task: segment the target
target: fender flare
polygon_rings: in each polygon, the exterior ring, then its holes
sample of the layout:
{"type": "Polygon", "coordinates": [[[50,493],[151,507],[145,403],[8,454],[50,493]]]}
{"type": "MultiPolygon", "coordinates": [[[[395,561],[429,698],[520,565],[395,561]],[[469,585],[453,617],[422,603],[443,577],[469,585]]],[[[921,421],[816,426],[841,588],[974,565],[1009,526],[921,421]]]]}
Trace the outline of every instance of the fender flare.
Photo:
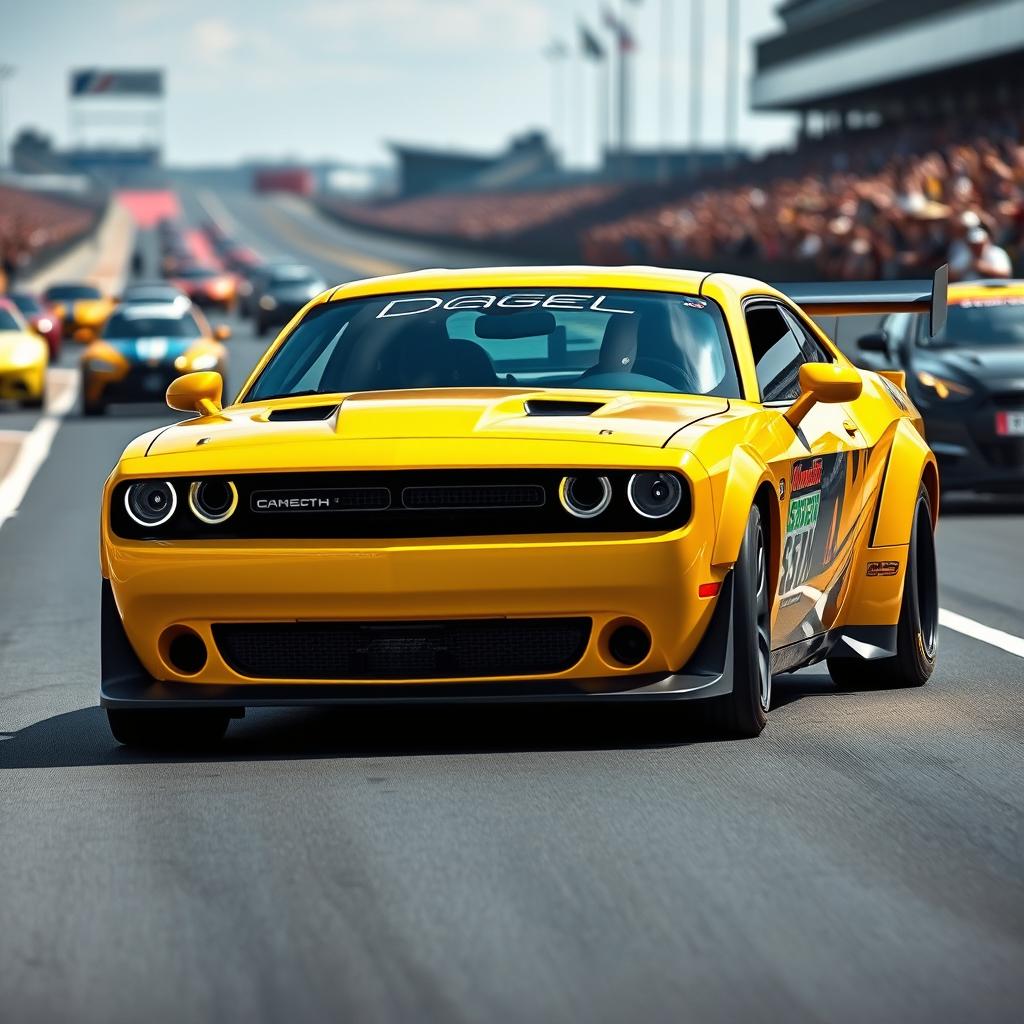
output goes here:
{"type": "Polygon", "coordinates": [[[724,488],[716,538],[711,561],[715,568],[730,568],[737,560],[747,525],[749,511],[754,504],[760,490],[764,487],[772,495],[768,504],[769,520],[767,530],[771,537],[772,566],[770,576],[773,590],[777,579],[778,561],[781,555],[781,518],[776,487],[772,472],[757,452],[746,445],[740,445],[733,451],[724,488]]]}
{"type": "Polygon", "coordinates": [[[939,480],[936,459],[925,440],[908,419],[900,419],[893,436],[870,540],[871,547],[898,546],[906,545],[910,542],[916,494],[922,481],[926,486],[932,506],[933,528],[937,519],[939,504],[939,480]]]}

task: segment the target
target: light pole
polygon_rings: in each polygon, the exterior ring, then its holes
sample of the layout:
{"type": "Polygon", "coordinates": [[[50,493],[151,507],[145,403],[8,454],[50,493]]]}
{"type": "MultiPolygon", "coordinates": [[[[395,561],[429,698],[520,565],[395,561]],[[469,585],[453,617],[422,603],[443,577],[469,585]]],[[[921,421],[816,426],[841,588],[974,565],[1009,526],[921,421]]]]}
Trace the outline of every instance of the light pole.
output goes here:
{"type": "Polygon", "coordinates": [[[16,70],[14,65],[0,65],[0,169],[7,168],[7,150],[5,132],[5,96],[3,87],[6,80],[13,76],[16,70]]]}

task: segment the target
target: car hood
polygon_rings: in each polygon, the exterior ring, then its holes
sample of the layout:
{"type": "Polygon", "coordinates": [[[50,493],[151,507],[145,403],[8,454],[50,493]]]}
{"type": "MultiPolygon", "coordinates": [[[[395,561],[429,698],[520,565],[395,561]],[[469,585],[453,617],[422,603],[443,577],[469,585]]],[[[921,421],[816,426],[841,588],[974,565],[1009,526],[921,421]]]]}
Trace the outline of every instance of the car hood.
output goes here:
{"type": "Polygon", "coordinates": [[[1008,346],[979,346],[929,350],[926,362],[937,367],[948,367],[960,373],[986,383],[1003,384],[1018,380],[1024,382],[1024,347],[1008,346]]]}
{"type": "Polygon", "coordinates": [[[23,357],[31,352],[33,360],[41,355],[46,346],[36,335],[15,331],[0,331],[0,365],[9,365],[15,362],[21,363],[25,361],[23,357]],[[20,358],[15,360],[16,353],[20,358]]]}
{"type": "Polygon", "coordinates": [[[606,392],[483,389],[462,391],[378,392],[254,403],[228,408],[219,416],[190,420],[166,429],[150,446],[148,455],[179,454],[194,450],[201,442],[207,452],[280,444],[311,445],[310,459],[320,465],[324,459],[322,445],[356,440],[493,439],[536,441],[582,441],[661,448],[681,429],[705,417],[725,412],[730,404],[723,398],[617,395],[606,392]]]}

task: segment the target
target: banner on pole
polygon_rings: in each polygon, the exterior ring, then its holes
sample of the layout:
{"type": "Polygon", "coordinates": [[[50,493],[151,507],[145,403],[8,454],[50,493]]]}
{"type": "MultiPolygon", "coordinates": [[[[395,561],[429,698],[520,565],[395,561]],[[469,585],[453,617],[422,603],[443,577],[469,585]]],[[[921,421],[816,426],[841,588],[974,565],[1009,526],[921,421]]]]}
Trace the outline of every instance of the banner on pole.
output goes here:
{"type": "Polygon", "coordinates": [[[90,68],[73,70],[70,76],[69,93],[72,98],[103,96],[126,97],[161,97],[163,93],[163,71],[156,69],[106,69],[90,68]]]}

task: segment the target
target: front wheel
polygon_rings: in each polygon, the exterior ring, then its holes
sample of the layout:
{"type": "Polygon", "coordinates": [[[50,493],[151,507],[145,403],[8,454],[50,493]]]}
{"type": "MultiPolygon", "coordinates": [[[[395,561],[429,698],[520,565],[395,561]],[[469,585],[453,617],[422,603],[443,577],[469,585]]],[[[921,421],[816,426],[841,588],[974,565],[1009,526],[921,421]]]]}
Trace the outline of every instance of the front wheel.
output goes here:
{"type": "Polygon", "coordinates": [[[223,738],[230,720],[228,712],[212,709],[173,708],[145,709],[134,708],[124,709],[107,708],[107,714],[109,727],[115,739],[124,746],[143,748],[199,748],[214,745],[223,738]]]}
{"type": "Polygon", "coordinates": [[[751,509],[739,556],[734,569],[732,622],[733,638],[733,688],[731,693],[708,702],[709,726],[713,732],[739,737],[757,737],[765,727],[771,700],[771,604],[768,578],[768,555],[764,527],[759,509],[755,506],[751,509]]]}
{"type": "Polygon", "coordinates": [[[914,687],[924,685],[934,670],[937,652],[938,630],[938,602],[936,561],[931,502],[923,484],[918,492],[908,553],[897,632],[897,647],[895,656],[866,662],[858,658],[828,659],[827,666],[833,681],[840,687],[875,688],[914,687]]]}

